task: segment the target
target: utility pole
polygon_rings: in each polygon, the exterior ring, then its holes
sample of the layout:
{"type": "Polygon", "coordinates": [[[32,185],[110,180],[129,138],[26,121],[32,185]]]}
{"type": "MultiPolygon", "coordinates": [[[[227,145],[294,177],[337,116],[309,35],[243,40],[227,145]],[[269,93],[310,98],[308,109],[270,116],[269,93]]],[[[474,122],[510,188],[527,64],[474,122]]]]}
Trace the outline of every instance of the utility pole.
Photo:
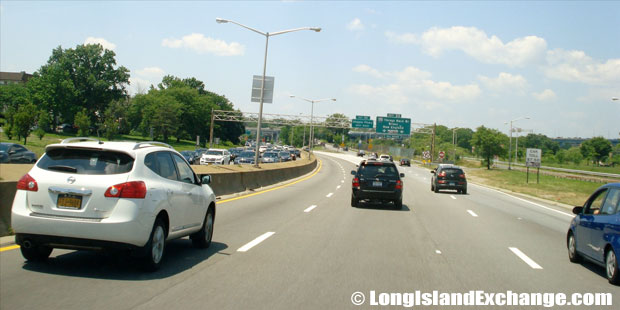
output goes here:
{"type": "Polygon", "coordinates": [[[214,110],[212,107],[211,114],[211,120],[210,133],[209,144],[209,148],[212,148],[213,146],[213,140],[214,122],[214,118],[215,118],[214,114],[214,110]]]}
{"type": "Polygon", "coordinates": [[[434,123],[433,126],[432,136],[431,153],[431,159],[430,157],[431,163],[432,163],[434,159],[435,145],[435,139],[436,127],[436,123],[434,123]]]}

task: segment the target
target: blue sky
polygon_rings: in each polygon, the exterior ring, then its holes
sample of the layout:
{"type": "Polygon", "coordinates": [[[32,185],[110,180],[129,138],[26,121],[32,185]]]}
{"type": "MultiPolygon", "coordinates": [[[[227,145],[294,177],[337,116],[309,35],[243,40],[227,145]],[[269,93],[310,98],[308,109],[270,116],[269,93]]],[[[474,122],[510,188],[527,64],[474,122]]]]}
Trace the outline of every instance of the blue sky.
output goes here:
{"type": "Polygon", "coordinates": [[[167,74],[183,78],[194,77],[205,82],[208,90],[227,96],[241,111],[258,112],[258,104],[250,102],[252,75],[262,73],[265,37],[232,24],[217,24],[215,17],[230,19],[265,32],[271,32],[309,26],[322,28],[322,32],[302,31],[270,37],[266,75],[275,76],[274,104],[265,104],[264,113],[310,115],[310,103],[290,98],[291,94],[312,99],[337,98],[336,102],[315,103],[314,114],[321,117],[338,112],[353,118],[357,115],[384,116],[388,113],[399,113],[417,123],[436,123],[452,127],[476,127],[483,125],[508,133],[507,121],[525,116],[531,119],[515,122],[515,126],[550,136],[618,138],[620,133],[620,101],[612,101],[611,97],[620,97],[620,1],[483,2],[349,1],[336,2],[258,1],[244,2],[174,1],[67,1],[2,1],[0,5],[0,71],[33,73],[46,62],[54,47],[72,48],[79,44],[97,41],[115,52],[117,63],[131,70],[131,93],[143,91],[167,74]]]}

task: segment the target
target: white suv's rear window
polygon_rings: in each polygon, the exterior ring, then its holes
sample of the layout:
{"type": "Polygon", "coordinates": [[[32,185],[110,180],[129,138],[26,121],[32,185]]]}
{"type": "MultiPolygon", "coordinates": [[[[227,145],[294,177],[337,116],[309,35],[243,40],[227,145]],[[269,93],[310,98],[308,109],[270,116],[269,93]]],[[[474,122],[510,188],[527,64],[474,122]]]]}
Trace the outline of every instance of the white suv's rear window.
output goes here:
{"type": "Polygon", "coordinates": [[[132,157],[124,153],[105,150],[98,150],[79,148],[56,148],[48,151],[37,164],[39,168],[52,171],[80,174],[105,175],[126,173],[132,170],[134,160],[132,157]]]}

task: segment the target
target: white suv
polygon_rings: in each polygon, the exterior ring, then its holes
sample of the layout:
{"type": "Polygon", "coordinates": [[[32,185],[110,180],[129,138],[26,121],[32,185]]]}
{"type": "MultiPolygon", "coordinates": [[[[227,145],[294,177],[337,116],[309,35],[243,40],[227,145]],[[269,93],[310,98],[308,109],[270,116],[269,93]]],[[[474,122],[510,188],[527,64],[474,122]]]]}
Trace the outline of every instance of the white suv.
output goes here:
{"type": "Polygon", "coordinates": [[[210,176],[198,178],[182,155],[167,145],[159,142],[106,142],[84,138],[72,138],[46,147],[46,152],[29,172],[19,180],[12,208],[12,227],[15,232],[16,243],[20,245],[22,254],[27,260],[40,261],[47,259],[54,248],[98,250],[96,249],[116,249],[129,250],[143,258],[146,269],[155,270],[159,268],[163,259],[167,240],[190,236],[195,247],[205,248],[210,245],[213,232],[216,207],[214,193],[209,186],[210,176]]]}
{"type": "Polygon", "coordinates": [[[207,152],[203,153],[200,159],[200,164],[203,165],[214,164],[227,165],[230,163],[230,159],[231,155],[229,151],[224,149],[215,149],[211,148],[207,152]]]}

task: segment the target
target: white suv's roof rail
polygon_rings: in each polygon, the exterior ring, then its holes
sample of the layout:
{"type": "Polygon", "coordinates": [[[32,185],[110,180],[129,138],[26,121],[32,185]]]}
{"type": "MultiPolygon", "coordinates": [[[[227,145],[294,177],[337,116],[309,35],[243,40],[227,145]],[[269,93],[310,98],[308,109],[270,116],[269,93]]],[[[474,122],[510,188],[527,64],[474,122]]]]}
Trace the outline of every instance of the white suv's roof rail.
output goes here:
{"type": "Polygon", "coordinates": [[[145,142],[139,142],[134,146],[133,150],[139,149],[139,148],[152,146],[159,145],[172,149],[174,148],[168,144],[162,142],[156,141],[147,141],[145,142]]]}
{"type": "Polygon", "coordinates": [[[86,137],[75,137],[73,138],[69,138],[62,140],[60,144],[66,144],[74,142],[83,142],[87,141],[98,142],[99,144],[103,144],[103,141],[102,141],[98,139],[86,137]]]}

